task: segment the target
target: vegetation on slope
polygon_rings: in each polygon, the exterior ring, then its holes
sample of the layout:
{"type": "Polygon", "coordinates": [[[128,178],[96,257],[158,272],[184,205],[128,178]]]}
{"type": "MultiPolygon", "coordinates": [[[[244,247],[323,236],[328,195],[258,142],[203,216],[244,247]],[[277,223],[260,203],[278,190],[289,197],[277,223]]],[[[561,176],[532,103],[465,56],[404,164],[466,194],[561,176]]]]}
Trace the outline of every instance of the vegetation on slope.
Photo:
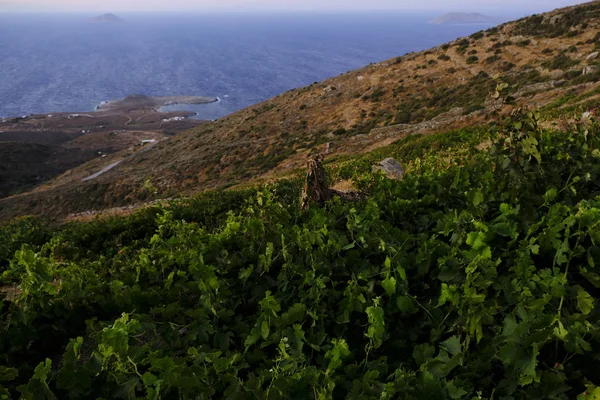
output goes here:
{"type": "MultiPolygon", "coordinates": [[[[150,150],[130,158],[96,179],[84,183],[63,176],[44,190],[0,200],[0,219],[5,220],[15,215],[34,214],[61,218],[69,214],[138,203],[148,200],[144,184],[149,177],[160,198],[194,194],[200,191],[247,183],[265,176],[278,177],[302,166],[310,152],[329,150],[332,155],[356,155],[385,145],[405,135],[416,133],[426,134],[487,123],[486,116],[495,109],[496,102],[492,97],[498,76],[507,83],[516,103],[543,107],[568,94],[582,95],[592,93],[600,77],[600,58],[589,58],[599,48],[600,2],[596,1],[505,24],[425,51],[373,64],[309,86],[290,91],[267,101],[161,142],[150,150]]],[[[572,97],[559,107],[578,106],[572,97]]],[[[587,101],[596,106],[600,105],[599,97],[590,97],[587,101]]]]}
{"type": "Polygon", "coordinates": [[[383,398],[422,399],[545,399],[594,398],[600,394],[597,355],[600,345],[599,297],[600,229],[600,129],[595,123],[558,133],[540,129],[537,113],[523,112],[501,126],[444,135],[410,137],[385,150],[406,162],[407,175],[399,182],[371,172],[368,157],[331,166],[333,176],[350,177],[371,197],[363,203],[330,202],[327,207],[298,211],[299,181],[287,181],[246,191],[206,194],[186,203],[148,209],[129,217],[51,227],[33,219],[18,220],[1,228],[3,298],[0,307],[0,397],[81,399],[92,398],[378,399],[383,398]],[[494,142],[488,151],[474,146],[487,136],[494,142]]]}
{"type": "Polygon", "coordinates": [[[286,163],[293,169],[299,159],[329,143],[334,150],[327,166],[333,180],[351,179],[369,200],[347,204],[336,198],[323,207],[299,211],[301,179],[293,178],[265,186],[207,193],[190,199],[150,207],[127,217],[55,225],[33,218],[17,219],[0,227],[0,398],[49,399],[125,398],[340,399],[590,399],[599,398],[600,298],[600,127],[592,121],[563,129],[542,129],[560,117],[587,110],[599,105],[596,62],[582,57],[598,46],[597,2],[498,27],[423,53],[409,55],[286,94],[181,136],[123,164],[123,168],[92,182],[0,201],[0,214],[12,215],[37,209],[54,216],[86,207],[143,199],[157,191],[161,195],[243,181],[286,163]],[[510,96],[510,101],[538,102],[545,112],[543,125],[537,112],[516,110],[506,122],[480,127],[501,99],[496,89],[510,96]],[[400,182],[371,171],[372,163],[390,155],[402,161],[407,173],[400,182]],[[407,138],[363,155],[350,157],[401,135],[407,138]],[[159,166],[143,184],[138,180],[148,165],[159,166]],[[435,130],[455,124],[462,129],[430,135],[435,130]],[[14,211],[25,198],[25,208],[14,211]]]}

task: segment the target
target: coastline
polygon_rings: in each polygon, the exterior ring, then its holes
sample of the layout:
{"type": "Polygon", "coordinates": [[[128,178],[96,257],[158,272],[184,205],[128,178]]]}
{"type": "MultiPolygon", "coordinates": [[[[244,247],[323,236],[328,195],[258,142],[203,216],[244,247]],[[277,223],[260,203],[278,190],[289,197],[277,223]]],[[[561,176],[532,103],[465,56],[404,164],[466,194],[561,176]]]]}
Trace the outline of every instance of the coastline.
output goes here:
{"type": "Polygon", "coordinates": [[[217,97],[195,96],[158,96],[132,95],[122,99],[105,101],[102,102],[95,107],[94,111],[118,111],[122,112],[134,110],[145,110],[150,109],[159,112],[161,107],[176,105],[185,105],[187,104],[194,105],[216,103],[222,100],[217,97]]]}

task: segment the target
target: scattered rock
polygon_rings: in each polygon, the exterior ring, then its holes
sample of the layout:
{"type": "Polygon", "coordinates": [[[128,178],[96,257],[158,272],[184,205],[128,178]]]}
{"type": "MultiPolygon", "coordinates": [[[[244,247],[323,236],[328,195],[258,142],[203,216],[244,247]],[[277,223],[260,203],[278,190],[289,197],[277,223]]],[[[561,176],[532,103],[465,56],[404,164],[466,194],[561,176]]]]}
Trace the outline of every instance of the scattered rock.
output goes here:
{"type": "MultiPolygon", "coordinates": [[[[516,100],[528,94],[541,91],[547,91],[560,86],[566,81],[562,80],[556,81],[552,80],[554,81],[542,82],[529,85],[522,88],[516,92],[513,96],[516,100]]],[[[564,72],[560,71],[560,76],[564,75],[564,72]]]]}
{"type": "Polygon", "coordinates": [[[590,54],[586,57],[586,60],[593,60],[597,58],[598,58],[598,57],[600,53],[600,52],[596,51],[597,52],[594,52],[590,54]]]}
{"type": "Polygon", "coordinates": [[[593,66],[589,65],[591,66],[585,66],[582,71],[582,74],[585,75],[593,73],[597,70],[597,67],[593,66]]]}
{"type": "Polygon", "coordinates": [[[589,127],[597,121],[597,118],[600,116],[599,109],[592,109],[583,113],[579,121],[583,126],[588,127],[589,127]]]}
{"type": "Polygon", "coordinates": [[[600,110],[599,108],[595,108],[587,111],[582,114],[581,119],[585,121],[586,120],[590,120],[600,115],[600,110]]]}
{"type": "Polygon", "coordinates": [[[383,171],[389,179],[399,180],[403,178],[405,172],[403,168],[399,162],[393,158],[386,158],[378,164],[372,167],[373,171],[383,171]]]}
{"type": "MultiPolygon", "coordinates": [[[[440,129],[449,125],[469,118],[469,115],[463,115],[465,110],[461,107],[456,107],[445,113],[441,114],[430,120],[415,124],[399,124],[376,128],[372,129],[368,135],[369,140],[374,140],[379,141],[388,138],[394,137],[399,139],[409,135],[440,129]]],[[[353,140],[360,140],[362,135],[357,135],[351,138],[353,140]]],[[[480,113],[485,114],[485,110],[480,110],[473,113],[480,113]]]]}

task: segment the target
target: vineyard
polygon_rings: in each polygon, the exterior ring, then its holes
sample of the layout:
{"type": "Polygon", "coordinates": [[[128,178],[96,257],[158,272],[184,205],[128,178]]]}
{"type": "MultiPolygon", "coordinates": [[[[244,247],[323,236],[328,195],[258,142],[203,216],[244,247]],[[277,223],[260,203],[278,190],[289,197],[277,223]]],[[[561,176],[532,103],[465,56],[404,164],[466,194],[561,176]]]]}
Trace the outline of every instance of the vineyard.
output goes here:
{"type": "Polygon", "coordinates": [[[300,211],[301,179],[290,179],[257,188],[208,193],[188,200],[145,209],[131,216],[57,226],[31,217],[15,220],[0,229],[0,398],[59,399],[599,399],[600,394],[600,309],[600,128],[592,121],[560,132],[540,129],[538,113],[525,110],[499,124],[427,136],[414,135],[362,157],[328,163],[328,173],[333,180],[352,179],[368,199],[356,202],[330,201],[326,206],[300,211]],[[408,171],[402,180],[391,180],[370,166],[384,155],[398,158],[408,171]]]}

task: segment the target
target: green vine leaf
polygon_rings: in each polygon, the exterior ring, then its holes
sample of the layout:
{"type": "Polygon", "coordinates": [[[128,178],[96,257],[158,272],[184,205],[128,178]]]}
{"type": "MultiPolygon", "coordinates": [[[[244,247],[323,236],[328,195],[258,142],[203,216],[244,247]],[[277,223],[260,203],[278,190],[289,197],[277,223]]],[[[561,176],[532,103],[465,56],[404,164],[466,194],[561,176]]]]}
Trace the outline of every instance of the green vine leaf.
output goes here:
{"type": "Polygon", "coordinates": [[[588,315],[594,308],[594,300],[591,295],[582,288],[578,288],[577,295],[577,304],[578,308],[584,315],[588,315]]]}

